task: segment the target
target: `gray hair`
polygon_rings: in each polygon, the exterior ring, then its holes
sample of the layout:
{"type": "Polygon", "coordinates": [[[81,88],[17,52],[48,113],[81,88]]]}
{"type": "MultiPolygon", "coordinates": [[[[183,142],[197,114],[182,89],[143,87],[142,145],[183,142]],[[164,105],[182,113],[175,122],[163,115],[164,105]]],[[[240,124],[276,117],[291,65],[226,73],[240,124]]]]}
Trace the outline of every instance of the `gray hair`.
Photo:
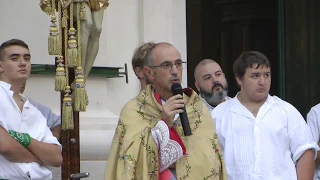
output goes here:
{"type": "Polygon", "coordinates": [[[205,66],[206,64],[213,63],[217,63],[215,60],[211,59],[204,59],[200,61],[195,68],[194,73],[194,77],[197,82],[197,72],[200,66],[205,66]]]}
{"type": "Polygon", "coordinates": [[[161,45],[166,45],[173,46],[172,44],[165,42],[161,42],[159,43],[158,43],[153,46],[148,50],[145,60],[145,65],[148,66],[153,66],[154,64],[153,54],[153,50],[157,47],[161,45]]]}

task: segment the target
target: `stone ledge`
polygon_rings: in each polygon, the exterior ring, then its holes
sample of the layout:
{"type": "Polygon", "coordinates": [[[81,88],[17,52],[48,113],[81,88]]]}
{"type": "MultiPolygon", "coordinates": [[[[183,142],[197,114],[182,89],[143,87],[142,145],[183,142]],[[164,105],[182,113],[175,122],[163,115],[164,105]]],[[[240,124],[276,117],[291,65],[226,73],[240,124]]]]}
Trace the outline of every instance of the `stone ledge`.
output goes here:
{"type": "Polygon", "coordinates": [[[86,130],[115,130],[118,122],[118,118],[114,118],[98,117],[81,117],[80,120],[80,132],[86,130]]]}
{"type": "Polygon", "coordinates": [[[86,160],[99,160],[99,161],[103,160],[107,161],[112,142],[115,130],[82,130],[84,131],[80,131],[80,157],[81,161],[86,160]]]}
{"type": "Polygon", "coordinates": [[[104,180],[106,167],[107,163],[106,161],[81,161],[80,166],[80,171],[82,172],[86,172],[90,173],[90,177],[82,179],[85,180],[104,180]]]}
{"type": "Polygon", "coordinates": [[[118,122],[118,117],[109,111],[105,111],[101,112],[102,111],[96,112],[93,111],[81,113],[80,124],[80,157],[81,161],[84,160],[100,160],[98,161],[104,160],[106,161],[108,157],[115,130],[118,122]]]}
{"type": "Polygon", "coordinates": [[[119,117],[107,109],[101,110],[103,109],[99,109],[97,110],[89,110],[86,112],[80,112],[80,132],[83,130],[113,130],[115,129],[118,122],[119,117]]]}

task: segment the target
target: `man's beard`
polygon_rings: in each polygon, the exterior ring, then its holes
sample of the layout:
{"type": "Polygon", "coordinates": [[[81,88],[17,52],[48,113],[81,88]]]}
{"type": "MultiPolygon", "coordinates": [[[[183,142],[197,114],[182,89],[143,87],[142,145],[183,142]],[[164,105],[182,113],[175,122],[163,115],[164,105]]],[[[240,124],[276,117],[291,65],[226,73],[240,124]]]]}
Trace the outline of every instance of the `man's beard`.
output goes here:
{"type": "Polygon", "coordinates": [[[220,83],[216,83],[212,88],[211,92],[208,92],[201,88],[200,89],[200,93],[201,97],[205,99],[207,103],[214,107],[216,106],[225,100],[226,95],[227,97],[228,90],[228,86],[226,85],[225,89],[220,83]],[[223,90],[215,94],[214,90],[217,86],[220,86],[222,89],[223,90]]]}

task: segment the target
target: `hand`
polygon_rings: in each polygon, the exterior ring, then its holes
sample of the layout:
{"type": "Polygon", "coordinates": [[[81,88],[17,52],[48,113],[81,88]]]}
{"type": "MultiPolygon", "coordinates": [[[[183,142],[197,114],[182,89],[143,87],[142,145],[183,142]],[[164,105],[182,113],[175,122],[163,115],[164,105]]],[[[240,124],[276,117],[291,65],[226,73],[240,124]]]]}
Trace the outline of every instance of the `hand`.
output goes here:
{"type": "Polygon", "coordinates": [[[9,133],[11,137],[20,143],[23,147],[28,148],[28,146],[29,146],[31,142],[31,138],[29,134],[27,133],[20,133],[13,130],[9,130],[9,133]]]}
{"type": "Polygon", "coordinates": [[[171,128],[173,125],[174,116],[179,113],[181,113],[183,112],[182,108],[184,107],[184,100],[183,100],[181,95],[179,94],[174,96],[173,96],[169,98],[163,106],[162,117],[163,119],[166,123],[169,128],[171,128]]]}

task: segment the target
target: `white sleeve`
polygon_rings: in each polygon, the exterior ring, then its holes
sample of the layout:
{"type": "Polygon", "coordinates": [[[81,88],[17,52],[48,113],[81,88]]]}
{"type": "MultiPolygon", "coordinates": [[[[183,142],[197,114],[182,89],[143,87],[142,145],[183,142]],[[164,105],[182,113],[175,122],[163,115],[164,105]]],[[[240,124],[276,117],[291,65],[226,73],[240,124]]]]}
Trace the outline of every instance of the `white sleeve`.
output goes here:
{"type": "Polygon", "coordinates": [[[56,137],[54,137],[51,131],[48,127],[46,127],[45,134],[41,141],[42,142],[50,144],[55,144],[59,146],[60,148],[60,150],[62,150],[62,146],[59,142],[56,137]]]}
{"type": "Polygon", "coordinates": [[[312,133],[314,139],[316,143],[319,143],[320,133],[320,125],[319,123],[320,119],[319,114],[316,113],[315,109],[312,108],[308,114],[307,115],[307,123],[312,133]]]}
{"type": "Polygon", "coordinates": [[[60,143],[58,141],[56,137],[54,137],[51,131],[47,125],[46,119],[38,109],[32,104],[29,109],[27,109],[23,112],[29,115],[27,119],[26,117],[25,123],[28,124],[29,124],[29,128],[28,128],[23,131],[29,133],[29,135],[35,139],[44,143],[52,144],[56,144],[57,145],[62,149],[62,147],[60,143]]]}
{"type": "Polygon", "coordinates": [[[2,109],[2,105],[0,102],[0,126],[4,128],[5,129],[7,129],[6,124],[5,126],[4,115],[2,111],[3,107],[2,109]]]}
{"type": "Polygon", "coordinates": [[[292,107],[293,109],[288,112],[288,117],[289,125],[288,131],[290,148],[292,153],[293,159],[293,160],[296,164],[297,161],[306,150],[312,149],[314,152],[314,159],[315,159],[317,155],[317,151],[319,148],[317,144],[314,140],[311,133],[310,129],[302,116],[299,112],[299,111],[292,107]]]}
{"type": "Polygon", "coordinates": [[[59,125],[61,125],[61,116],[57,116],[56,114],[52,113],[52,111],[50,110],[47,117],[46,118],[48,121],[48,126],[50,129],[55,127],[59,125]]]}
{"type": "Polygon", "coordinates": [[[152,136],[158,146],[160,163],[160,167],[159,169],[160,173],[167,169],[179,159],[183,156],[183,152],[182,148],[179,143],[175,141],[170,139],[169,130],[168,126],[167,125],[164,121],[160,120],[156,125],[155,127],[151,129],[152,136]]]}

